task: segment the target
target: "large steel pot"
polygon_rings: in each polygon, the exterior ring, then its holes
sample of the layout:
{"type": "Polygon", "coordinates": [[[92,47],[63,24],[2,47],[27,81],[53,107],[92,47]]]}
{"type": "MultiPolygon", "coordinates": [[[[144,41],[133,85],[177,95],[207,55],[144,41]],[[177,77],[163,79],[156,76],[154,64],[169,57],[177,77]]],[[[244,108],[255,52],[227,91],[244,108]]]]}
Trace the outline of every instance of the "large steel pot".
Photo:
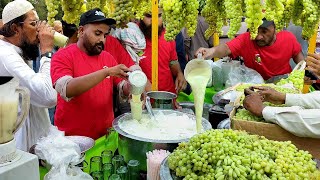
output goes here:
{"type": "MultiPolygon", "coordinates": [[[[188,139],[170,140],[166,140],[148,139],[135,136],[127,133],[120,128],[118,122],[124,120],[131,120],[132,118],[131,113],[126,113],[116,118],[113,122],[113,126],[115,130],[119,133],[118,148],[119,154],[123,155],[126,162],[132,159],[139,160],[140,164],[140,170],[145,171],[147,170],[146,161],[146,152],[151,151],[157,149],[162,149],[167,150],[171,152],[179,145],[177,144],[184,141],[188,141],[188,139]]],[[[165,114],[170,114],[175,113],[179,115],[185,114],[185,113],[177,111],[171,110],[165,110],[153,109],[154,113],[161,111],[165,114]]],[[[202,123],[204,130],[208,130],[212,128],[211,124],[204,118],[202,118],[202,123]]],[[[195,120],[195,116],[190,114],[186,114],[190,118],[195,120]]],[[[143,113],[147,113],[145,110],[143,113]]]]}

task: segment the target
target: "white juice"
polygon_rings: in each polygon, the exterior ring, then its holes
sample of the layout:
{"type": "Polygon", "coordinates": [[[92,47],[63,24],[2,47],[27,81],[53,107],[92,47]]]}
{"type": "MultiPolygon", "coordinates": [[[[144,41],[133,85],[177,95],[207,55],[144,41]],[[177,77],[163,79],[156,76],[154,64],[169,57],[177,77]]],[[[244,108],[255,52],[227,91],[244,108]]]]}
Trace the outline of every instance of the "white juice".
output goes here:
{"type": "Polygon", "coordinates": [[[201,123],[202,121],[203,106],[204,100],[205,92],[207,84],[210,79],[211,75],[211,69],[207,68],[195,68],[189,72],[187,77],[186,79],[189,83],[192,89],[192,90],[194,97],[194,103],[196,115],[196,124],[198,134],[200,131],[201,133],[202,125],[201,123]]]}
{"type": "Polygon", "coordinates": [[[155,119],[151,120],[148,114],[142,114],[142,118],[139,121],[135,119],[129,120],[125,120],[123,119],[119,121],[119,126],[121,129],[129,134],[139,137],[148,139],[163,140],[173,140],[186,139],[191,137],[197,133],[196,126],[196,122],[191,118],[184,114],[183,115],[175,113],[167,114],[166,115],[161,112],[157,112],[159,113],[155,113],[155,119]]]}
{"type": "Polygon", "coordinates": [[[17,119],[18,111],[18,105],[17,96],[13,95],[15,96],[11,98],[12,97],[8,98],[7,96],[0,96],[0,144],[3,143],[5,143],[11,141],[13,138],[13,130],[14,130],[17,119]]]}
{"type": "Polygon", "coordinates": [[[142,116],[142,101],[140,100],[141,94],[137,95],[132,94],[132,101],[131,99],[130,103],[132,118],[136,120],[141,120],[142,116]]]}

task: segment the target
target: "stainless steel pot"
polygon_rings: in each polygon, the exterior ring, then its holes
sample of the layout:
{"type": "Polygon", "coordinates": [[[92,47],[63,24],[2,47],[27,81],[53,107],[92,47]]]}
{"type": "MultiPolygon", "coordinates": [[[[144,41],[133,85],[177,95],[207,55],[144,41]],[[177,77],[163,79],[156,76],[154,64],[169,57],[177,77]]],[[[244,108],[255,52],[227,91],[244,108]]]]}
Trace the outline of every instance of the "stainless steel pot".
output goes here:
{"type": "Polygon", "coordinates": [[[150,91],[149,93],[148,91],[146,95],[150,97],[151,101],[151,104],[153,108],[166,109],[174,109],[174,105],[173,100],[178,96],[175,94],[170,92],[164,91],[150,91]]]}
{"type": "MultiPolygon", "coordinates": [[[[131,120],[132,118],[131,113],[126,113],[116,118],[113,122],[113,126],[115,130],[119,133],[118,148],[119,154],[123,155],[126,162],[132,159],[139,160],[140,164],[140,170],[145,171],[147,170],[146,159],[146,153],[153,150],[158,149],[162,149],[167,150],[171,152],[179,145],[177,144],[184,141],[188,141],[188,139],[170,140],[164,140],[150,139],[138,137],[127,133],[120,128],[118,122],[124,120],[131,120]]],[[[185,113],[177,111],[171,110],[166,110],[154,109],[153,111],[156,113],[160,111],[165,114],[170,114],[175,113],[179,115],[185,114],[185,113]]],[[[202,118],[202,124],[205,130],[212,129],[211,125],[208,120],[202,118]]],[[[195,120],[195,116],[190,114],[186,114],[190,118],[195,120]]],[[[143,113],[147,113],[145,110],[143,113]]]]}

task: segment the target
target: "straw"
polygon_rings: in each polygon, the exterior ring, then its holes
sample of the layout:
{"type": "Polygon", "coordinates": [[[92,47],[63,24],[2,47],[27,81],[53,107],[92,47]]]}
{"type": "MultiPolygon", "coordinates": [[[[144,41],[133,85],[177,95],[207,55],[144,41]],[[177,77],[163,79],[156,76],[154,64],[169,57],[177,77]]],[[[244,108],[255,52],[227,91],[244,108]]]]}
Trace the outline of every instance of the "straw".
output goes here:
{"type": "Polygon", "coordinates": [[[170,153],[169,151],[163,150],[153,150],[152,152],[150,151],[146,153],[147,159],[147,179],[150,180],[160,180],[160,174],[159,176],[160,166],[162,162],[170,153]]]}

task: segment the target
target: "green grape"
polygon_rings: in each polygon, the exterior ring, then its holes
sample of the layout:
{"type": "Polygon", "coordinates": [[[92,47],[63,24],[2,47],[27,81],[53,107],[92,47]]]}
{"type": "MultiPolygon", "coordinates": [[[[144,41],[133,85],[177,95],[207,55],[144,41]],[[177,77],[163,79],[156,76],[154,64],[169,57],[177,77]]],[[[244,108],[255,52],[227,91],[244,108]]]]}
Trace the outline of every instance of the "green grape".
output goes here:
{"type": "Polygon", "coordinates": [[[158,3],[163,10],[163,18],[164,24],[166,28],[165,39],[168,41],[175,40],[176,35],[180,32],[183,27],[184,27],[186,19],[185,20],[186,13],[185,2],[188,2],[184,0],[162,0],[158,3]]]}
{"type": "Polygon", "coordinates": [[[320,4],[318,0],[302,0],[303,5],[303,9],[301,17],[302,25],[302,37],[306,39],[312,38],[310,37],[315,34],[316,30],[315,27],[317,26],[318,28],[318,24],[320,19],[319,4],[320,4]]]}
{"type": "Polygon", "coordinates": [[[226,11],[224,3],[224,0],[207,0],[205,5],[201,12],[202,16],[204,17],[206,22],[209,24],[209,28],[205,31],[205,38],[208,39],[215,33],[218,33],[218,35],[222,35],[223,34],[222,29],[223,25],[227,25],[226,11]]]}
{"type": "Polygon", "coordinates": [[[65,21],[70,24],[74,24],[78,25],[80,20],[80,16],[82,12],[83,1],[79,0],[61,0],[61,6],[64,13],[64,14],[62,18],[65,21]]]}
{"type": "Polygon", "coordinates": [[[247,26],[250,30],[250,35],[251,39],[255,39],[258,34],[258,27],[262,24],[262,20],[264,16],[263,12],[262,11],[263,6],[261,4],[260,0],[245,0],[246,10],[246,20],[247,26]]]}
{"type": "Polygon", "coordinates": [[[265,1],[266,7],[266,19],[270,21],[274,21],[277,30],[280,31],[284,26],[281,21],[283,18],[284,6],[281,0],[267,0],[265,1]]]}
{"type": "Polygon", "coordinates": [[[86,6],[88,11],[89,10],[96,8],[101,8],[101,6],[100,2],[101,4],[100,0],[87,0],[86,6]]]}
{"type": "Polygon", "coordinates": [[[239,3],[239,0],[225,0],[224,3],[225,9],[226,7],[226,16],[230,21],[229,25],[230,27],[228,31],[228,37],[232,39],[239,30],[240,29],[243,15],[242,3],[239,3]]]}
{"type": "Polygon", "coordinates": [[[283,5],[284,5],[283,17],[284,18],[280,19],[280,23],[279,23],[281,27],[288,27],[292,16],[293,10],[293,8],[294,0],[282,0],[283,5]]]}
{"type": "Polygon", "coordinates": [[[198,12],[199,4],[198,0],[184,0],[184,6],[186,11],[185,12],[185,18],[189,20],[185,21],[185,28],[186,26],[188,36],[192,37],[193,36],[194,36],[197,26],[197,22],[198,12]]]}
{"type": "Polygon", "coordinates": [[[259,122],[263,121],[263,118],[262,117],[258,117],[254,115],[245,109],[238,109],[236,115],[235,113],[235,117],[233,118],[240,120],[255,121],[259,122]]]}
{"type": "Polygon", "coordinates": [[[280,142],[269,140],[261,136],[254,135],[250,135],[244,131],[235,131],[230,129],[216,130],[212,129],[196,135],[191,138],[188,142],[181,143],[168,158],[168,163],[169,167],[175,174],[175,175],[184,179],[222,179],[220,180],[229,179],[310,179],[319,177],[319,172],[316,167],[311,155],[307,151],[298,150],[290,141],[280,142]]]}
{"type": "Polygon", "coordinates": [[[135,15],[136,18],[142,20],[144,16],[145,13],[151,13],[152,9],[152,5],[150,0],[144,0],[140,1],[134,9],[135,15]]]}
{"type": "Polygon", "coordinates": [[[303,0],[294,0],[293,8],[292,13],[292,20],[295,25],[299,26],[303,23],[301,22],[302,16],[302,12],[304,8],[303,5],[303,0]]]}
{"type": "Polygon", "coordinates": [[[115,19],[116,23],[116,26],[119,28],[123,28],[127,27],[127,23],[134,17],[133,14],[134,5],[136,4],[135,1],[129,0],[111,0],[112,7],[111,8],[110,14],[109,14],[111,18],[115,19]]]}
{"type": "Polygon", "coordinates": [[[293,70],[288,77],[289,78],[283,79],[282,79],[276,84],[278,85],[282,85],[286,84],[291,83],[293,84],[295,88],[301,91],[303,90],[304,81],[305,71],[306,70],[293,70]]]}
{"type": "Polygon", "coordinates": [[[53,26],[53,22],[55,21],[55,17],[58,13],[58,9],[60,4],[59,0],[45,0],[45,3],[48,11],[47,16],[47,20],[49,24],[49,25],[53,26]]]}

